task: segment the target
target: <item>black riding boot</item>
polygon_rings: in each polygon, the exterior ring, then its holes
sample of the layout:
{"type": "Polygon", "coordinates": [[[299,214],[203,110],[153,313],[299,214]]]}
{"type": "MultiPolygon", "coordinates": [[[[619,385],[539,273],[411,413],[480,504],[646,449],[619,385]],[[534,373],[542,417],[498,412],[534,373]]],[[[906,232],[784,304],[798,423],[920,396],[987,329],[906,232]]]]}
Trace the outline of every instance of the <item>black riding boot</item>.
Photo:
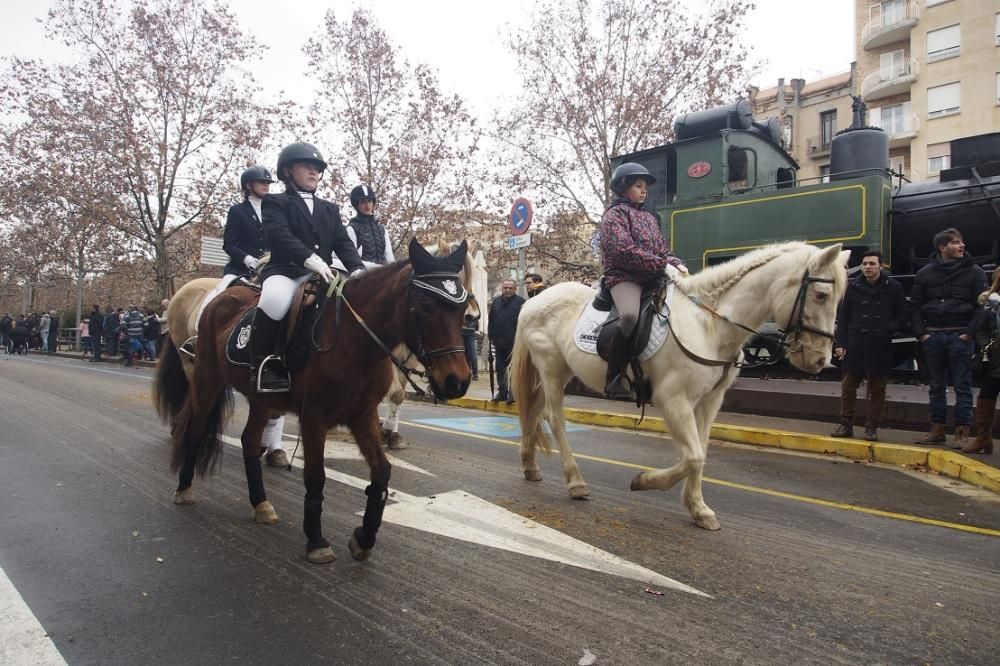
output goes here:
{"type": "Polygon", "coordinates": [[[251,339],[252,351],[252,378],[256,391],[263,393],[278,392],[286,392],[290,390],[289,375],[281,356],[275,353],[275,347],[281,322],[273,320],[262,311],[258,309],[255,314],[251,339]]]}
{"type": "Polygon", "coordinates": [[[606,378],[605,397],[610,399],[629,400],[634,400],[634,394],[625,373],[630,345],[630,340],[619,332],[616,332],[612,339],[606,378]]]}

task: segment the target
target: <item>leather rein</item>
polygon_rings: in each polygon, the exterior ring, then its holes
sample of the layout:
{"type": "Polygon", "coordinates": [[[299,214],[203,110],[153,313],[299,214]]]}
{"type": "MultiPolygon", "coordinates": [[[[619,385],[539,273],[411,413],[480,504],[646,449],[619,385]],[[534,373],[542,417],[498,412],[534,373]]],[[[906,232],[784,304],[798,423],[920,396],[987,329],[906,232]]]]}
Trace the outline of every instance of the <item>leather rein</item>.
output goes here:
{"type": "MultiPolygon", "coordinates": [[[[834,340],[834,334],[813,327],[805,323],[804,317],[805,303],[809,286],[814,283],[834,283],[833,278],[820,278],[811,276],[807,268],[802,277],[795,303],[786,326],[778,331],[778,335],[768,334],[734,321],[720,313],[697,297],[689,294],[681,288],[680,291],[696,305],[716,318],[760,337],[774,341],[781,349],[793,353],[801,349],[800,333],[807,332],[834,340]]],[[[740,362],[738,359],[728,360],[708,359],[693,352],[682,343],[668,317],[668,325],[675,342],[685,355],[699,364],[710,366],[729,366],[737,368],[752,368],[773,365],[780,361],[780,354],[768,360],[751,363],[740,362]]]]}

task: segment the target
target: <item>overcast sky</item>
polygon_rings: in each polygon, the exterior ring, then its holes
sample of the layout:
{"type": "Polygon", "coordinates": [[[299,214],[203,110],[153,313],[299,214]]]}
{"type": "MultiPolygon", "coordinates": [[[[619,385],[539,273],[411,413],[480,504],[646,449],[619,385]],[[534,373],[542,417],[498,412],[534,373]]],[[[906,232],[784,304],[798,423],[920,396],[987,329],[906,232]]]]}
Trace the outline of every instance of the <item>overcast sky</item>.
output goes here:
{"type": "MultiPolygon", "coordinates": [[[[381,25],[409,61],[426,63],[437,70],[444,90],[461,94],[485,120],[490,110],[516,91],[518,82],[513,60],[504,47],[503,36],[509,32],[531,30],[527,22],[531,0],[471,3],[466,0],[372,0],[364,4],[376,14],[381,25]]],[[[767,61],[759,80],[753,82],[763,88],[775,85],[778,77],[811,79],[848,70],[853,56],[853,0],[756,0],[757,7],[748,23],[747,39],[755,55],[767,61]]],[[[267,46],[265,61],[255,66],[257,79],[271,93],[284,88],[287,95],[304,104],[310,98],[310,89],[300,69],[305,65],[300,50],[308,35],[316,31],[327,8],[334,8],[340,17],[347,17],[358,3],[339,0],[291,0],[280,5],[272,0],[230,0],[231,7],[243,25],[267,46]]],[[[52,47],[43,41],[41,26],[36,22],[52,4],[50,0],[19,1],[3,0],[3,19],[0,23],[0,54],[31,58],[52,57],[52,47]]],[[[697,5],[697,0],[682,0],[697,5]]]]}

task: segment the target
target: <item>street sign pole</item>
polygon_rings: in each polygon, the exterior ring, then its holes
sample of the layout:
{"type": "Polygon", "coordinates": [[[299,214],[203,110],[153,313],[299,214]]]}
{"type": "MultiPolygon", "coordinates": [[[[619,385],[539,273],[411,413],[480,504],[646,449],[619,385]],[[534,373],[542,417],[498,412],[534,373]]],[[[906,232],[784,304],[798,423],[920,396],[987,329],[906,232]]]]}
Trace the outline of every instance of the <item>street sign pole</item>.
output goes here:
{"type": "Polygon", "coordinates": [[[527,298],[526,288],[524,284],[526,269],[526,260],[525,255],[526,249],[522,246],[518,251],[518,277],[517,279],[518,289],[517,293],[523,298],[527,298]]]}

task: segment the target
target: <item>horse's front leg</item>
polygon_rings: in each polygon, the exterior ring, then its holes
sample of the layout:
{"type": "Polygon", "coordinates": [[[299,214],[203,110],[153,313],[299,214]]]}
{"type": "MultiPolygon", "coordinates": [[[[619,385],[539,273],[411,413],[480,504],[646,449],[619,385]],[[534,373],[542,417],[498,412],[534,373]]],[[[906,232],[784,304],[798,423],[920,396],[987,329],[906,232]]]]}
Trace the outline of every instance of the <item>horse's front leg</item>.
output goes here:
{"type": "Polygon", "coordinates": [[[701,489],[705,455],[705,449],[703,445],[695,412],[688,401],[684,396],[675,396],[672,401],[657,401],[664,405],[663,410],[664,418],[673,440],[681,450],[681,461],[670,468],[658,470],[640,472],[631,483],[631,490],[646,490],[650,489],[669,490],[680,480],[685,480],[683,499],[693,519],[698,526],[709,530],[717,530],[720,526],[715,514],[704,502],[701,489]]]}
{"type": "Polygon", "coordinates": [[[349,546],[352,557],[357,561],[367,560],[375,544],[377,532],[380,526],[388,493],[388,485],[391,474],[391,465],[380,445],[377,412],[373,410],[370,414],[366,415],[351,425],[351,431],[363,455],[371,468],[370,484],[365,491],[367,499],[362,525],[354,530],[349,546]]]}
{"type": "Polygon", "coordinates": [[[242,448],[250,502],[254,509],[254,520],[259,524],[274,524],[278,522],[278,517],[272,505],[267,499],[263,483],[261,464],[261,441],[263,433],[268,423],[269,415],[266,410],[251,402],[249,416],[241,437],[242,448]]]}
{"type": "Polygon", "coordinates": [[[326,477],[324,465],[324,456],[326,429],[325,424],[315,419],[300,418],[300,429],[303,452],[303,478],[306,491],[304,505],[303,527],[307,540],[306,548],[308,562],[319,564],[335,561],[335,555],[329,543],[323,536],[321,522],[324,489],[326,477]]]}

